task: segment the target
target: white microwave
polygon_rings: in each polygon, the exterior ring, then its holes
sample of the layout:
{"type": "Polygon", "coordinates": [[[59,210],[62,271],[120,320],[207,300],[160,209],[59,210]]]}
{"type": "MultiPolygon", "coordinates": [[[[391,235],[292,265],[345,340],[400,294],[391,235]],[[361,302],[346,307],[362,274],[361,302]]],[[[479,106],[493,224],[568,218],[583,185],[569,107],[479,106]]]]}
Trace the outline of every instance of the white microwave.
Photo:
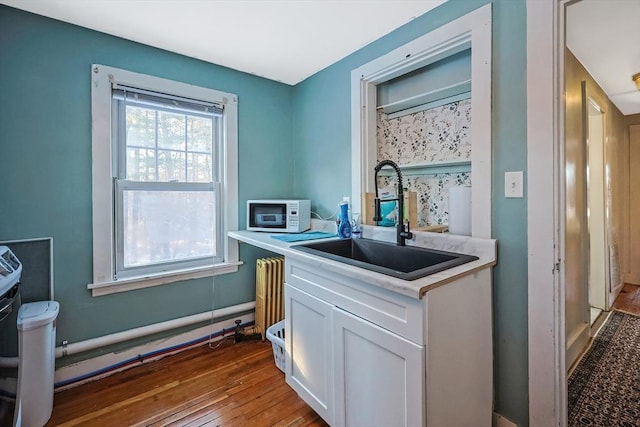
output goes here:
{"type": "Polygon", "coordinates": [[[280,232],[289,233],[299,233],[310,229],[311,216],[310,207],[310,200],[293,200],[274,199],[270,200],[247,200],[247,230],[252,231],[280,232]]]}

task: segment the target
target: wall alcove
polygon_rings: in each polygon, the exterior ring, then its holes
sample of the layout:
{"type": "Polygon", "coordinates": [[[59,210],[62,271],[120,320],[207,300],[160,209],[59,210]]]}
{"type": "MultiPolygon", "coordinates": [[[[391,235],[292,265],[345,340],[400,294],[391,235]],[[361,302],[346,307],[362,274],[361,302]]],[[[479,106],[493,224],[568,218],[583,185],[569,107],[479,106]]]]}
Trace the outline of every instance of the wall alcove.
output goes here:
{"type": "MultiPolygon", "coordinates": [[[[488,4],[353,70],[351,78],[352,114],[352,200],[354,212],[361,212],[361,195],[374,189],[374,169],[378,159],[376,138],[378,111],[396,115],[420,105],[434,106],[441,102],[451,102],[468,98],[471,92],[471,142],[470,171],[472,175],[472,236],[491,238],[491,48],[491,5],[488,4]],[[470,78],[462,73],[428,73],[435,63],[465,61],[465,52],[470,52],[470,78]],[[399,89],[394,92],[401,94],[393,98],[387,89],[389,82],[400,82],[399,89]],[[428,78],[420,77],[418,70],[426,70],[428,78]]],[[[420,162],[402,162],[406,173],[421,173],[430,168],[469,169],[468,159],[463,161],[430,163],[420,162]]]]}

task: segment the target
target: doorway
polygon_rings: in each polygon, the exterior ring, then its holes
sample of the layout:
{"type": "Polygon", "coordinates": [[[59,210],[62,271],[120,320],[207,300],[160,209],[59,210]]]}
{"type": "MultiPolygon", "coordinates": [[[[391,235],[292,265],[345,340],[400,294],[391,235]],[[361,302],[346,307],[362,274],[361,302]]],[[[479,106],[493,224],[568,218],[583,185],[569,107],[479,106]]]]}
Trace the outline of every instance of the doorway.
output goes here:
{"type": "MultiPolygon", "coordinates": [[[[568,211],[565,181],[569,179],[565,173],[564,133],[568,125],[564,106],[574,102],[580,103],[580,94],[574,97],[567,94],[563,77],[566,65],[564,48],[567,35],[565,21],[567,7],[584,3],[573,0],[554,0],[545,2],[527,1],[527,113],[528,199],[536,202],[528,204],[529,294],[529,425],[566,425],[567,392],[566,385],[568,359],[565,346],[570,332],[567,323],[573,319],[565,304],[570,297],[567,293],[567,259],[582,249],[565,240],[565,216],[576,213],[568,211]],[[548,174],[549,160],[553,158],[553,175],[548,174]]],[[[624,2],[604,2],[592,2],[607,9],[596,15],[601,23],[590,27],[594,35],[601,39],[615,30],[625,29],[627,36],[609,45],[611,53],[625,46],[626,58],[637,58],[629,52],[638,52],[637,25],[634,20],[629,30],[625,24],[638,14],[618,11],[621,6],[638,7],[640,2],[624,2]],[[615,24],[601,20],[616,12],[615,24]]],[[[614,240],[609,235],[611,264],[609,269],[613,290],[608,298],[611,303],[619,289],[618,282],[629,282],[629,273],[623,268],[615,269],[616,262],[626,266],[639,264],[628,259],[629,248],[634,243],[627,228],[614,230],[618,237],[614,240]]],[[[626,192],[615,191],[612,205],[616,210],[612,216],[628,225],[631,212],[629,200],[634,194],[633,188],[626,187],[626,192]]],[[[632,84],[630,76],[625,73],[616,80],[627,86],[618,96],[635,99],[640,93],[632,84]]],[[[619,119],[607,113],[605,128],[628,129],[627,113],[623,111],[624,117],[619,119]]],[[[628,152],[626,158],[619,157],[612,159],[618,168],[626,168],[627,177],[630,171],[628,152]]],[[[599,64],[610,69],[617,69],[610,60],[601,60],[599,64]]],[[[619,179],[614,171],[612,179],[619,179]]]]}
{"type": "MultiPolygon", "coordinates": [[[[565,293],[564,316],[567,339],[566,361],[568,369],[587,346],[614,302],[624,282],[621,276],[628,268],[626,239],[629,234],[628,220],[624,218],[630,211],[624,204],[629,198],[629,150],[627,118],[639,110],[640,95],[627,72],[617,71],[631,68],[620,65],[621,57],[627,57],[626,52],[615,44],[619,37],[620,27],[624,29],[631,25],[619,18],[620,14],[632,15],[628,4],[609,7],[595,0],[563,1],[559,5],[566,14],[564,33],[568,36],[557,45],[563,52],[562,92],[565,97],[561,107],[564,130],[556,144],[565,158],[557,171],[564,176],[561,215],[565,245],[558,256],[565,261],[564,288],[561,292],[565,293]],[[592,30],[596,24],[607,30],[607,44],[599,40],[606,37],[592,30]],[[612,83],[624,82],[621,90],[612,88],[612,83]]],[[[640,1],[637,6],[640,13],[640,1]]]]}
{"type": "Polygon", "coordinates": [[[610,188],[607,181],[607,172],[608,168],[605,147],[605,114],[603,110],[594,99],[589,97],[586,90],[586,81],[582,82],[583,93],[585,129],[586,175],[586,212],[588,236],[587,242],[588,248],[587,278],[590,336],[594,335],[603,318],[602,314],[609,310],[608,297],[610,286],[608,247],[608,226],[607,215],[609,211],[608,202],[611,198],[608,192],[610,188]]]}

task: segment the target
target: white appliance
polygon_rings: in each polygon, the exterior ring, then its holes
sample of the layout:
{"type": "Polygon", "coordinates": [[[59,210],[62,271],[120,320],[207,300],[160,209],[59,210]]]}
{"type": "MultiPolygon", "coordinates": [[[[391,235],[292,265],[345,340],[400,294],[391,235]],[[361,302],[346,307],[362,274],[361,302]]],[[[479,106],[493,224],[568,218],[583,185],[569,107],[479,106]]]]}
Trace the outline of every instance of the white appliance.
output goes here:
{"type": "Polygon", "coordinates": [[[19,347],[18,356],[18,373],[16,399],[13,427],[39,427],[45,425],[52,413],[55,363],[55,323],[59,310],[59,304],[54,301],[41,301],[20,305],[20,281],[22,270],[22,264],[12,251],[6,246],[0,246],[0,320],[12,320],[13,317],[6,318],[15,308],[19,307],[16,326],[18,330],[19,347]]]}
{"type": "Polygon", "coordinates": [[[55,301],[40,301],[24,304],[19,308],[17,326],[19,333],[19,355],[18,378],[14,419],[14,427],[39,427],[45,425],[51,416],[53,407],[55,359],[55,344],[56,328],[55,321],[59,312],[59,304],[55,301]]]}
{"type": "Polygon", "coordinates": [[[310,200],[290,199],[291,200],[277,199],[268,200],[247,200],[247,230],[252,231],[280,232],[289,233],[299,233],[310,229],[311,221],[310,200]]]}

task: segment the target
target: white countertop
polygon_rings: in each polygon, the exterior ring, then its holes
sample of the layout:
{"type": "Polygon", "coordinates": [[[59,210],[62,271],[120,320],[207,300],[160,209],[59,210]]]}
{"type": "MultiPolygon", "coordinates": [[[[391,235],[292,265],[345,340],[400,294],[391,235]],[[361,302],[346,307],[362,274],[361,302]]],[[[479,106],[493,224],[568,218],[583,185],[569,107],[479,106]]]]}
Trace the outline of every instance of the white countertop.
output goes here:
{"type": "MultiPolygon", "coordinates": [[[[430,290],[475,272],[495,265],[497,261],[497,241],[492,239],[483,239],[439,233],[423,232],[414,232],[414,239],[406,241],[408,246],[416,246],[477,256],[477,260],[411,281],[401,279],[293,249],[295,245],[317,242],[331,239],[322,239],[302,241],[290,243],[271,238],[272,233],[246,231],[242,230],[228,232],[229,237],[245,243],[311,264],[315,267],[339,273],[407,296],[419,299],[430,290]]],[[[395,228],[371,227],[363,226],[363,237],[386,241],[395,241],[395,228]]],[[[319,231],[325,231],[319,227],[319,231]]]]}

